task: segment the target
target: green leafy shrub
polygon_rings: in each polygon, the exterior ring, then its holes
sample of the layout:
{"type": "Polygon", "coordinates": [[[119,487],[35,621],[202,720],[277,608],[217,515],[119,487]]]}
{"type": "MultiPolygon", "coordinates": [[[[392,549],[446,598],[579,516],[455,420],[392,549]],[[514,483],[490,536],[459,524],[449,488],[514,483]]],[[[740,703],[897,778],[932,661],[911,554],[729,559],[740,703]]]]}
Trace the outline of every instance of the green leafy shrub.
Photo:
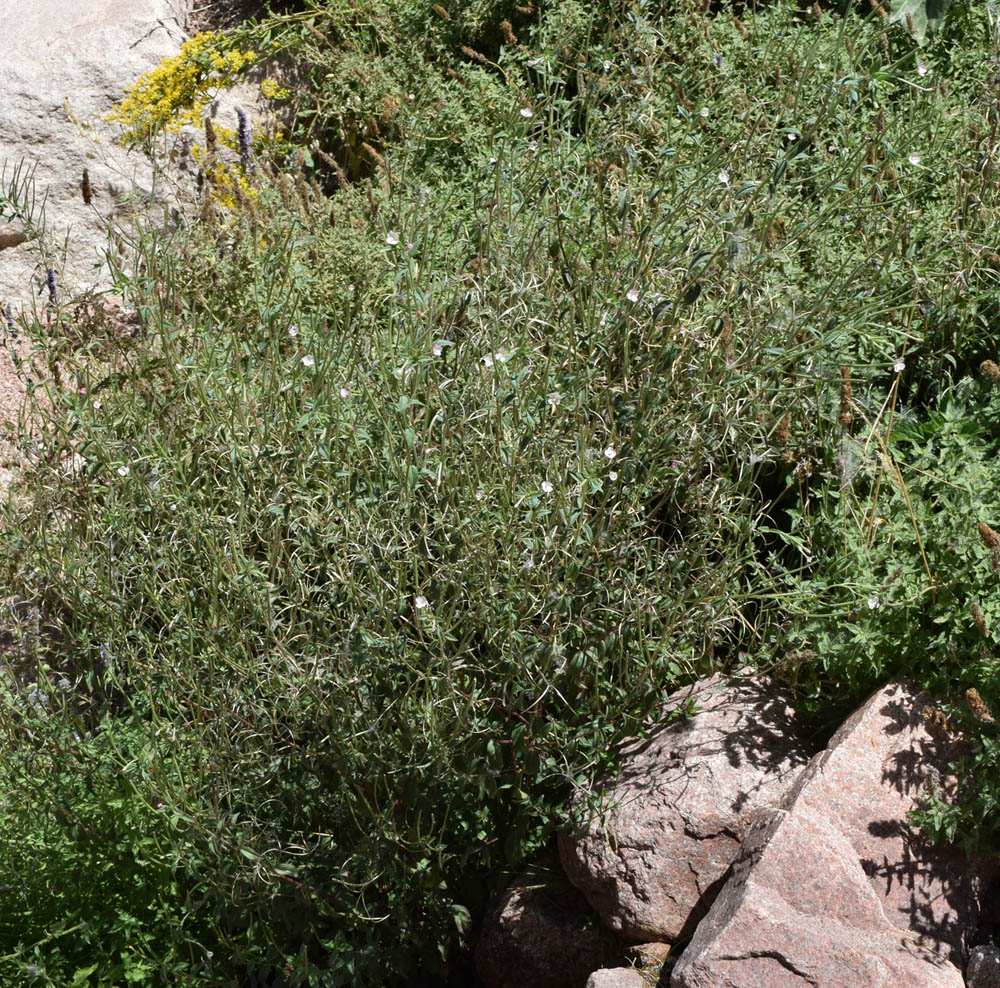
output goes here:
{"type": "MultiPolygon", "coordinates": [[[[498,2],[445,11],[390,4],[317,6],[264,21],[226,44],[301,54],[298,131],[306,170],[256,171],[226,215],[170,233],[147,229],[117,276],[140,330],[116,335],[56,307],[38,341],[58,375],[43,387],[44,450],[26,446],[28,465],[4,520],[3,585],[40,605],[59,630],[28,667],[70,683],[81,710],[4,710],[14,756],[11,807],[32,807],[43,789],[67,810],[50,817],[19,809],[0,817],[0,853],[12,861],[43,840],[57,868],[100,853],[73,843],[80,823],[123,832],[123,913],[148,916],[136,962],[159,983],[409,984],[454,978],[487,896],[562,825],[566,796],[612,766],[616,744],[647,729],[669,689],[710,670],[749,660],[793,680],[820,727],[888,675],[930,676],[925,656],[942,651],[995,702],[988,655],[963,664],[964,646],[982,645],[964,616],[974,599],[992,623],[988,564],[974,534],[992,499],[991,393],[962,379],[994,346],[986,331],[996,307],[991,161],[988,17],[972,19],[967,52],[937,42],[922,49],[883,20],[809,15],[780,2],[738,17],[692,5],[559,3],[525,14],[498,2]],[[78,771],[84,749],[102,767],[98,806],[78,771]],[[123,769],[152,751],[155,765],[125,785],[123,769]]],[[[121,959],[127,923],[105,910],[97,949],[37,885],[27,885],[0,949],[70,984],[92,948],[121,959]]]]}

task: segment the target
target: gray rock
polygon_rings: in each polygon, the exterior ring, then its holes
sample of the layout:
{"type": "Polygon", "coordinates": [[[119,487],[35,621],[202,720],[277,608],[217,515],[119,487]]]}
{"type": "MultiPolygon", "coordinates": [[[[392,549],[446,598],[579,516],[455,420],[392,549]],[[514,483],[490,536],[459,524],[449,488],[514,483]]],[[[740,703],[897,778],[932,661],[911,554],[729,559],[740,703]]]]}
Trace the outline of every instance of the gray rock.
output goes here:
{"type": "Polygon", "coordinates": [[[22,162],[21,178],[34,166],[37,203],[45,199],[46,242],[39,242],[20,217],[0,214],[0,306],[10,301],[16,310],[38,298],[48,265],[55,269],[61,291],[69,295],[108,279],[108,271],[101,261],[108,242],[107,223],[125,209],[112,190],[129,188],[134,179],[151,186],[150,168],[138,153],[129,155],[118,145],[116,128],[103,119],[129,84],[177,50],[185,38],[179,22],[188,4],[187,0],[89,0],[85,3],[67,3],[62,0],[24,0],[0,6],[0,37],[3,41],[0,75],[3,111],[0,115],[0,170],[6,169],[0,196],[22,162]],[[90,207],[83,202],[81,184],[84,167],[88,169],[94,196],[90,207]]]}
{"type": "Polygon", "coordinates": [[[664,710],[673,710],[692,694],[702,709],[691,719],[662,728],[648,740],[632,744],[624,750],[617,777],[606,784],[604,791],[610,810],[591,819],[581,834],[562,834],[559,843],[560,856],[569,879],[581,890],[609,928],[628,942],[659,941],[674,942],[693,928],[712,901],[752,819],[761,807],[778,805],[810,757],[798,734],[796,718],[785,693],[771,689],[769,683],[744,677],[727,682],[719,675],[669,696],[664,710]]]}
{"type": "Polygon", "coordinates": [[[967,988],[1000,988],[1000,950],[993,944],[977,946],[971,951],[966,969],[965,979],[967,988]]]}
{"type": "Polygon", "coordinates": [[[969,861],[955,849],[932,847],[908,827],[905,816],[923,797],[928,776],[946,777],[948,762],[958,757],[956,742],[947,735],[929,733],[921,714],[927,698],[896,682],[878,691],[843,724],[824,751],[817,755],[790,791],[783,807],[764,812],[752,826],[724,887],[672,972],[671,988],[761,988],[809,984],[821,988],[962,988],[961,962],[978,918],[980,897],[996,873],[996,862],[982,855],[969,861]]]}

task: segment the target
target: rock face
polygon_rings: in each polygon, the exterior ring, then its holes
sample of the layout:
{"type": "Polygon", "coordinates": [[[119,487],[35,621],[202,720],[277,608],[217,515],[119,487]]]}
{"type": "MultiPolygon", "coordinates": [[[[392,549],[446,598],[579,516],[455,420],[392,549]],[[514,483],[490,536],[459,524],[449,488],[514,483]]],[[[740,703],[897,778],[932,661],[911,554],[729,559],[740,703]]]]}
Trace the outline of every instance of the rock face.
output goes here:
{"type": "Polygon", "coordinates": [[[595,971],[586,982],[586,988],[655,988],[657,982],[655,978],[646,978],[638,970],[631,968],[610,968],[595,971]]]}
{"type": "Polygon", "coordinates": [[[564,877],[550,871],[543,871],[539,874],[521,874],[511,885],[497,906],[484,922],[475,953],[476,972],[488,988],[584,988],[590,973],[613,961],[614,945],[579,892],[567,883],[564,877]]]}
{"type": "Polygon", "coordinates": [[[815,757],[789,792],[783,806],[765,811],[752,824],[726,883],[674,969],[671,988],[779,988],[810,985],[820,988],[963,988],[961,967],[978,918],[980,897],[996,873],[996,863],[984,857],[968,860],[957,850],[932,848],[907,827],[905,817],[925,792],[928,779],[944,777],[958,750],[947,736],[930,734],[921,715],[926,699],[897,682],[882,688],[844,723],[825,750],[815,757]]]}
{"type": "Polygon", "coordinates": [[[690,932],[711,903],[751,821],[762,807],[779,805],[810,758],[798,734],[795,715],[785,695],[749,678],[726,681],[717,676],[669,696],[665,708],[671,711],[692,695],[702,709],[692,719],[666,726],[646,741],[629,746],[623,754],[619,775],[604,791],[611,807],[604,817],[593,819],[582,833],[560,837],[560,856],[568,877],[584,894],[606,924],[626,942],[675,941],[690,932]]]}
{"type": "Polygon", "coordinates": [[[129,84],[177,50],[185,38],[180,25],[188,0],[89,0],[77,4],[58,0],[25,0],[0,6],[0,92],[4,108],[0,116],[0,169],[6,169],[0,188],[0,204],[17,166],[35,167],[35,191],[39,201],[47,194],[45,221],[48,235],[44,242],[21,239],[32,232],[8,210],[0,212],[0,309],[9,302],[16,311],[44,291],[46,267],[53,267],[61,290],[71,294],[107,279],[101,264],[109,218],[125,216],[132,208],[129,198],[133,180],[148,188],[151,182],[149,169],[139,153],[128,155],[117,144],[117,130],[102,119],[129,84]],[[93,192],[92,205],[85,205],[80,187],[86,166],[93,192]]]}

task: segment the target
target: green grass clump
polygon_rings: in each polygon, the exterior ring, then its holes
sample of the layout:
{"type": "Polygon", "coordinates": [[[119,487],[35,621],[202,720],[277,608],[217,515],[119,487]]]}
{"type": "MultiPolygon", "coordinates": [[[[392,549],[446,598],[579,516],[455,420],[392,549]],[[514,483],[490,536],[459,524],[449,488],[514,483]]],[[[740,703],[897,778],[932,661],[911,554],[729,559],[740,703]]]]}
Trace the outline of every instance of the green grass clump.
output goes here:
{"type": "Polygon", "coordinates": [[[464,957],[489,895],[564,823],[567,795],[613,767],[615,746],[649,728],[665,695],[698,675],[748,661],[785,677],[822,729],[888,676],[904,674],[946,690],[975,683],[988,704],[998,701],[992,640],[964,617],[973,601],[993,626],[992,571],[975,529],[993,511],[996,397],[970,374],[996,350],[995,121],[988,58],[996,44],[986,9],[919,49],[901,26],[853,13],[805,15],[783,1],[736,16],[687,4],[588,5],[562,0],[529,11],[494,1],[439,13],[402,4],[318,5],[250,27],[232,50],[285,50],[300,66],[280,83],[297,89],[302,170],[262,166],[243,175],[249,190],[214,222],[143,232],[116,286],[139,315],[135,334],[53,306],[39,341],[52,377],[33,386],[34,447],[4,517],[2,584],[44,614],[0,699],[7,747],[0,843],[10,874],[35,869],[0,924],[0,971],[10,984],[460,984],[464,957]],[[43,874],[86,874],[71,896],[45,895],[43,874]]]}

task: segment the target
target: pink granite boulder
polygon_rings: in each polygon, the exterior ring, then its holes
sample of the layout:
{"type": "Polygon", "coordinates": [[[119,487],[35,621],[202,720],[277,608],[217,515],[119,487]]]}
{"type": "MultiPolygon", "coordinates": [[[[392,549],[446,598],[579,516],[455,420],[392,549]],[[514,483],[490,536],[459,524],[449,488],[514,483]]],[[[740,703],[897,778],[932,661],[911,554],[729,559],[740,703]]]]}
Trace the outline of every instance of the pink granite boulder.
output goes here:
{"type": "Polygon", "coordinates": [[[825,750],[814,758],[788,794],[784,806],[760,815],[748,834],[725,885],[673,970],[671,988],[881,988],[963,988],[961,970],[968,942],[976,930],[980,898],[996,873],[996,862],[981,855],[970,860],[953,848],[933,848],[906,824],[906,814],[925,796],[929,778],[946,778],[948,763],[958,757],[957,743],[946,734],[928,732],[921,712],[929,699],[896,682],[878,691],[841,726],[825,750]]]}
{"type": "Polygon", "coordinates": [[[595,971],[586,982],[586,988],[656,988],[657,979],[645,976],[634,968],[610,968],[595,971]]]}
{"type": "Polygon", "coordinates": [[[692,718],[659,728],[649,739],[625,746],[617,776],[603,787],[606,810],[591,817],[581,832],[560,835],[559,852],[567,876],[584,894],[608,927],[627,942],[674,941],[690,932],[710,905],[752,819],[762,807],[778,805],[807,763],[810,754],[799,735],[797,719],[786,694],[762,679],[745,676],[726,680],[717,675],[669,696],[664,711],[674,710],[691,696],[701,708],[692,718]]]}

